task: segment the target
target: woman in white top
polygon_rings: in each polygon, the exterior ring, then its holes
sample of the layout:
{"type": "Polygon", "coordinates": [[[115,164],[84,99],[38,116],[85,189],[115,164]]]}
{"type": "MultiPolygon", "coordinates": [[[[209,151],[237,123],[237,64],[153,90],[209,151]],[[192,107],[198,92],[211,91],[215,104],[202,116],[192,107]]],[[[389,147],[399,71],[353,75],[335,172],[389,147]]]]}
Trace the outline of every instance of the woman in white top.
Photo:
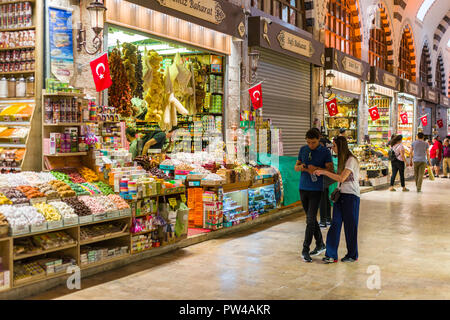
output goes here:
{"type": "Polygon", "coordinates": [[[402,135],[398,135],[391,139],[391,147],[395,154],[395,159],[391,161],[392,172],[390,184],[390,191],[396,191],[394,185],[397,173],[398,172],[400,176],[401,185],[404,192],[410,191],[405,185],[405,172],[406,162],[405,149],[402,143],[402,135]]]}
{"type": "Polygon", "coordinates": [[[340,197],[333,207],[333,214],[332,223],[327,235],[326,248],[326,252],[323,261],[327,263],[334,263],[338,261],[338,249],[342,225],[343,222],[347,248],[347,253],[341,262],[352,262],[357,261],[358,257],[357,238],[357,233],[359,216],[360,198],[359,173],[359,163],[357,159],[351,152],[348,147],[347,138],[340,136],[334,139],[333,144],[333,150],[338,156],[338,172],[337,174],[322,170],[315,171],[315,175],[325,175],[334,180],[339,181],[340,197]]]}

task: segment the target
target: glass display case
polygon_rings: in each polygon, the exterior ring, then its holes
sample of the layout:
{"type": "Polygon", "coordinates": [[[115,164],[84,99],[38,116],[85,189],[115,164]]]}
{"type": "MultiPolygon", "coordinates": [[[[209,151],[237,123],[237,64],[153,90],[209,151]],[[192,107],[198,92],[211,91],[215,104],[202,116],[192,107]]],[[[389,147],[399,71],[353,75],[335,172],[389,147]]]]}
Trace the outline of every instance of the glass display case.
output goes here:
{"type": "Polygon", "coordinates": [[[276,202],[274,185],[269,185],[267,186],[258,187],[249,189],[248,193],[249,213],[253,215],[258,215],[266,213],[276,208],[276,202]]]}
{"type": "Polygon", "coordinates": [[[244,190],[234,191],[232,192],[224,193],[223,200],[223,223],[224,227],[230,227],[240,223],[248,218],[248,190],[246,189],[244,190]]]}

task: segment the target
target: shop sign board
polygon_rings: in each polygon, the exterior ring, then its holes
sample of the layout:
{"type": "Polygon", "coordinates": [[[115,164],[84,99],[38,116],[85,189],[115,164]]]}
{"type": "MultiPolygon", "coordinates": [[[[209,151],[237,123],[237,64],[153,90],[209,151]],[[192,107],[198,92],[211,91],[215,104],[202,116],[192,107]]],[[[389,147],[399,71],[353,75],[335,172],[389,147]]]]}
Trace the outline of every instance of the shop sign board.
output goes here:
{"type": "Polygon", "coordinates": [[[425,86],[427,87],[423,87],[423,100],[425,100],[432,103],[437,104],[439,103],[439,95],[436,89],[431,87],[425,86]]]}
{"type": "Polygon", "coordinates": [[[313,39],[311,34],[305,31],[296,28],[290,25],[279,22],[272,21],[274,17],[271,17],[265,13],[255,8],[251,9],[252,16],[248,18],[248,45],[265,48],[286,55],[320,66],[324,66],[324,45],[313,39]],[[267,19],[271,20],[270,24],[267,19]]]}
{"type": "Polygon", "coordinates": [[[370,68],[368,63],[357,59],[345,53],[340,51],[333,48],[325,48],[325,69],[335,70],[358,78],[358,79],[366,81],[368,77],[370,68]]]}
{"type": "Polygon", "coordinates": [[[410,80],[401,79],[400,91],[414,96],[419,98],[423,97],[421,95],[421,88],[420,84],[414,82],[408,81],[410,80]]]}
{"type": "Polygon", "coordinates": [[[127,1],[149,9],[164,13],[220,32],[239,38],[245,38],[245,14],[241,7],[235,5],[225,0],[127,0],[127,1]]]}
{"type": "Polygon", "coordinates": [[[446,96],[442,94],[440,96],[440,105],[447,107],[450,107],[449,100],[450,99],[446,96]]]}
{"type": "Polygon", "coordinates": [[[400,78],[384,70],[377,67],[371,66],[370,69],[370,79],[369,83],[374,83],[379,85],[393,90],[398,91],[400,90],[400,78]]]}

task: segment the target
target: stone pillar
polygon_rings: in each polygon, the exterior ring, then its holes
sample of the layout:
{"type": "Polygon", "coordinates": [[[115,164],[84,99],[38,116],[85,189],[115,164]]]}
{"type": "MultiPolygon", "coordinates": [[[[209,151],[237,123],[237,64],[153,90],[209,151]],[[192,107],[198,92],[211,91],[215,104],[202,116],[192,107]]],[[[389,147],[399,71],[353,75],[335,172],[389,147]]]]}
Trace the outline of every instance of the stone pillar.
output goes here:
{"type": "Polygon", "coordinates": [[[368,84],[364,81],[362,81],[360,99],[358,109],[358,144],[363,144],[364,142],[364,138],[368,133],[368,100],[367,95],[366,93],[368,84]]]}
{"type": "Polygon", "coordinates": [[[243,41],[232,41],[231,46],[231,54],[228,60],[227,81],[227,88],[226,92],[227,96],[225,107],[226,113],[225,123],[227,128],[231,128],[233,126],[238,126],[240,120],[239,116],[240,112],[241,88],[241,80],[240,82],[241,74],[240,70],[241,58],[241,52],[243,41]]]}

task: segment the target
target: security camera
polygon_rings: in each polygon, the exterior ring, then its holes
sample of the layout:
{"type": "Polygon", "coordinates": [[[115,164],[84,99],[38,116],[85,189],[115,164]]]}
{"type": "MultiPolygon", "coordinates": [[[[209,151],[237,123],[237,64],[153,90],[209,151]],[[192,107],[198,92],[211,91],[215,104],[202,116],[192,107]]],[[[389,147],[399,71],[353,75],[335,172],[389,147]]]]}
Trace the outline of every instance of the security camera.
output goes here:
{"type": "Polygon", "coordinates": [[[272,22],[272,20],[266,17],[262,17],[262,20],[268,24],[271,24],[272,22]]]}

